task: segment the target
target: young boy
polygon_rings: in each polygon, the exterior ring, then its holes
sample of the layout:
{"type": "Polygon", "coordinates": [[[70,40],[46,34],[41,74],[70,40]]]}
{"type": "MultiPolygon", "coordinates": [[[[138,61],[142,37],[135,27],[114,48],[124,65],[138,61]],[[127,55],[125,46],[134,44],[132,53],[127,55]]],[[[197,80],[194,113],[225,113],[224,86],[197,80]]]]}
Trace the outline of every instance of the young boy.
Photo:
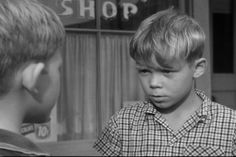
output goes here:
{"type": "Polygon", "coordinates": [[[235,155],[236,147],[236,112],[218,103],[213,102],[201,91],[194,89],[194,80],[203,75],[206,68],[206,59],[202,58],[205,39],[204,31],[196,21],[187,15],[179,13],[173,9],[167,9],[157,13],[144,20],[133,37],[130,44],[130,55],[136,62],[136,66],[141,84],[145,92],[147,99],[128,106],[122,109],[112,117],[102,134],[95,143],[94,148],[103,155],[142,156],[228,156],[235,155]]]}
{"type": "Polygon", "coordinates": [[[49,119],[50,113],[58,97],[60,89],[60,73],[59,69],[62,63],[61,54],[60,56],[64,43],[64,38],[65,34],[63,26],[57,15],[50,9],[34,0],[1,0],[0,3],[0,155],[7,156],[26,156],[47,155],[32,142],[20,134],[20,130],[22,122],[29,123],[38,123],[47,122],[49,119]]]}

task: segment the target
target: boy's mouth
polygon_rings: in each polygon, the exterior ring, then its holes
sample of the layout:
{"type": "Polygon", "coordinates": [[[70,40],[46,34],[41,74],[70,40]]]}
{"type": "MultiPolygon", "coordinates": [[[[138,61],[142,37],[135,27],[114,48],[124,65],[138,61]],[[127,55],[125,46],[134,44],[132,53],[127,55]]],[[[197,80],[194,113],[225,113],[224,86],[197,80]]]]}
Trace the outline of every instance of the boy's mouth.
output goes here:
{"type": "Polygon", "coordinates": [[[150,99],[156,102],[162,102],[167,100],[169,98],[167,96],[163,95],[150,95],[150,97],[149,95],[150,99]]]}

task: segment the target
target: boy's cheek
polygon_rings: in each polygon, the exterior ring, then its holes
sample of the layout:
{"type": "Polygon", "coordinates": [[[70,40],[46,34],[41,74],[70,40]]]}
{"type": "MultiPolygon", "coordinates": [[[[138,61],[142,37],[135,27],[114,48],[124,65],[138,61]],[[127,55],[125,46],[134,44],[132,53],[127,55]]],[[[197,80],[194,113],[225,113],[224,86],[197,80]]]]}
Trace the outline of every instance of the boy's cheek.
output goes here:
{"type": "Polygon", "coordinates": [[[34,99],[41,103],[43,100],[43,96],[46,92],[47,94],[47,91],[50,86],[50,80],[48,76],[49,75],[44,74],[46,75],[41,75],[38,80],[36,85],[35,88],[37,91],[37,92],[33,94],[34,99]]]}

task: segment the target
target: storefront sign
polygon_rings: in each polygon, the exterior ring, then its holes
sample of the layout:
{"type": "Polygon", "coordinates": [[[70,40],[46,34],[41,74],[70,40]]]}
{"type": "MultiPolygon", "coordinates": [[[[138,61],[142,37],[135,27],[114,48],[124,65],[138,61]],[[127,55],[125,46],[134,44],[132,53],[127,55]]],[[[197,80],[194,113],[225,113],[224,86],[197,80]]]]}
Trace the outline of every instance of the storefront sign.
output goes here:
{"type": "Polygon", "coordinates": [[[45,4],[54,10],[60,17],[62,21],[66,28],[75,28],[96,29],[119,30],[136,30],[142,20],[155,13],[160,10],[172,7],[178,8],[179,4],[179,0],[38,0],[45,4]]]}
{"type": "MultiPolygon", "coordinates": [[[[77,12],[75,12],[75,9],[71,6],[68,5],[68,3],[73,3],[72,0],[62,0],[60,6],[65,10],[62,12],[58,14],[61,15],[71,15],[76,14],[78,18],[79,17],[86,18],[95,19],[95,4],[94,0],[89,0],[86,5],[85,0],[79,0],[75,2],[79,3],[77,12]],[[88,16],[86,17],[85,15],[87,11],[88,16]]],[[[104,16],[106,18],[112,18],[116,16],[117,16],[117,7],[115,3],[110,1],[104,1],[102,5],[102,16],[104,16]]],[[[127,16],[130,14],[136,14],[138,10],[136,6],[132,3],[125,2],[120,4],[123,9],[123,17],[126,19],[130,18],[127,16]]]]}
{"type": "MultiPolygon", "coordinates": [[[[96,17],[96,12],[95,0],[57,0],[53,1],[43,0],[38,0],[55,10],[62,20],[65,25],[69,24],[85,22],[89,20],[94,20],[96,17]]],[[[125,0],[119,2],[121,3],[117,3],[117,1],[113,0],[105,0],[98,4],[98,2],[96,5],[101,5],[101,16],[105,19],[115,18],[117,16],[118,12],[118,8],[122,8],[122,15],[124,20],[129,20],[129,17],[136,14],[138,11],[138,7],[135,5],[139,0],[125,0]]],[[[141,1],[145,3],[148,0],[140,0],[141,1]]]]}

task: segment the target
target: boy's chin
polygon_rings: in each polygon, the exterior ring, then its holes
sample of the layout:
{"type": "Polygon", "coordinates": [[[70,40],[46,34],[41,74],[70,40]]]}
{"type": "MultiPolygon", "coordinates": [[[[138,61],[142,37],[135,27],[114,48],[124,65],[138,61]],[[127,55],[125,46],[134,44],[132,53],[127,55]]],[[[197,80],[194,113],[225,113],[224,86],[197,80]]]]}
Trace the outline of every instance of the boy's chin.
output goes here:
{"type": "Polygon", "coordinates": [[[178,105],[174,105],[169,102],[152,102],[158,111],[162,113],[169,113],[175,111],[178,107],[178,105]]]}

